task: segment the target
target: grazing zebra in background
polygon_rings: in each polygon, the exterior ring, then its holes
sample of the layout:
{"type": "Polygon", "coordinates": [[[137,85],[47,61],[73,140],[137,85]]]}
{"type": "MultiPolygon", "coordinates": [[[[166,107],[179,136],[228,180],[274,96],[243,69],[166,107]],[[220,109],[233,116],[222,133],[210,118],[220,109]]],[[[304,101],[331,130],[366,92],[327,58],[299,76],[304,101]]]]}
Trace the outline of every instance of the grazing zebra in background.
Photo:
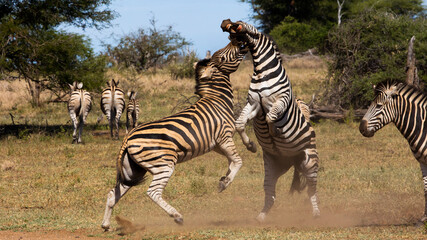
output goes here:
{"type": "Polygon", "coordinates": [[[106,115],[109,122],[110,130],[110,134],[112,138],[117,137],[115,138],[119,139],[119,121],[123,111],[125,107],[125,96],[124,91],[118,88],[119,80],[115,81],[113,78],[110,82],[107,82],[108,87],[102,91],[101,100],[101,108],[102,112],[106,115]],[[113,130],[114,126],[116,130],[113,136],[113,130]]]}
{"type": "Polygon", "coordinates": [[[142,181],[147,171],[153,175],[153,179],[147,191],[148,196],[173,218],[178,225],[183,223],[182,215],[162,198],[162,193],[174,170],[176,164],[194,158],[210,151],[214,150],[226,156],[229,163],[228,170],[225,177],[221,177],[219,184],[219,192],[223,191],[232,181],[242,165],[242,161],[236,150],[232,137],[235,130],[233,111],[233,92],[229,77],[232,72],[236,71],[246,51],[230,43],[225,47],[215,52],[211,59],[205,59],[198,62],[195,67],[196,75],[196,83],[195,92],[201,97],[196,103],[181,112],[159,120],[139,125],[130,131],[123,141],[117,162],[117,177],[116,186],[108,194],[105,213],[102,226],[107,231],[110,226],[110,218],[114,206],[129,189],[142,181]]]}
{"type": "Polygon", "coordinates": [[[136,99],[137,92],[133,91],[129,91],[131,92],[128,92],[129,101],[127,106],[126,125],[126,135],[130,129],[136,127],[139,113],[139,105],[136,99]]]}
{"type": "Polygon", "coordinates": [[[73,124],[73,139],[72,143],[81,143],[81,137],[83,129],[83,126],[90,111],[92,106],[92,102],[91,98],[90,93],[82,89],[83,83],[74,82],[73,85],[69,84],[71,91],[70,98],[68,101],[67,107],[73,124]],[[79,129],[78,138],[77,135],[77,127],[79,129]]]}
{"type": "Polygon", "coordinates": [[[375,97],[369,108],[361,121],[359,129],[362,135],[366,137],[372,137],[380,129],[392,121],[405,138],[406,138],[415,157],[420,164],[423,178],[425,199],[425,212],[420,221],[427,222],[427,130],[425,121],[427,117],[427,96],[423,93],[411,86],[401,83],[380,83],[375,89],[375,97]]]}
{"type": "Polygon", "coordinates": [[[308,193],[312,206],[312,212],[315,217],[320,215],[317,201],[317,184],[318,158],[315,141],[315,133],[307,118],[309,118],[309,110],[307,105],[301,101],[294,98],[290,82],[282,65],[282,60],[275,44],[266,36],[257,31],[253,26],[241,21],[234,23],[227,19],[221,25],[222,30],[230,33],[230,40],[244,43],[249,49],[252,55],[254,68],[248,94],[247,103],[236,122],[236,129],[241,136],[244,144],[251,151],[256,151],[255,144],[250,140],[245,132],[245,127],[248,121],[253,119],[254,130],[258,141],[263,150],[263,154],[265,174],[264,184],[265,198],[265,205],[256,219],[261,222],[265,220],[266,215],[274,203],[275,199],[275,189],[278,178],[294,166],[294,175],[291,187],[291,193],[295,190],[301,192],[308,184],[308,193]],[[304,117],[304,111],[308,116],[304,117]]]}

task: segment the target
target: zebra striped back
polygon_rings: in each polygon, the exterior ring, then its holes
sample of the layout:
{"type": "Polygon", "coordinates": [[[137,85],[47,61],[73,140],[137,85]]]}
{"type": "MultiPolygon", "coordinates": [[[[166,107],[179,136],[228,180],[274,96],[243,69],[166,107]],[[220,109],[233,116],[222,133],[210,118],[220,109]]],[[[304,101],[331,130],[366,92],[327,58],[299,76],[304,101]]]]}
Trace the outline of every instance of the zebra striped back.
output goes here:
{"type": "Polygon", "coordinates": [[[366,137],[373,137],[376,131],[377,131],[392,121],[408,142],[411,150],[414,156],[420,164],[423,178],[425,201],[425,209],[424,214],[421,219],[422,222],[427,222],[427,130],[426,126],[427,110],[427,98],[426,94],[411,86],[401,83],[394,83],[388,82],[380,83],[375,89],[375,97],[361,121],[359,128],[362,135],[366,137]]]}
{"type": "Polygon", "coordinates": [[[89,92],[82,89],[83,85],[84,84],[75,82],[74,81],[73,85],[69,85],[71,90],[70,98],[67,104],[68,111],[73,124],[73,143],[80,143],[81,141],[82,128],[91,109],[92,105],[92,100],[89,92]],[[77,137],[77,128],[79,128],[79,133],[77,137]]]}
{"type": "Polygon", "coordinates": [[[313,209],[313,217],[320,214],[317,204],[317,196],[316,192],[318,164],[318,160],[315,139],[315,133],[309,121],[309,107],[301,101],[295,99],[290,81],[282,64],[282,60],[276,44],[267,36],[261,33],[253,26],[241,21],[233,22],[227,18],[221,25],[222,29],[230,33],[230,40],[248,47],[252,56],[254,69],[248,93],[248,100],[239,117],[236,121],[236,128],[247,148],[252,151],[257,151],[245,132],[245,127],[249,120],[253,119],[254,131],[258,141],[262,148],[265,168],[265,178],[264,187],[266,195],[264,208],[258,216],[258,220],[263,221],[267,213],[273,204],[275,196],[275,187],[278,177],[286,172],[290,167],[294,166],[294,178],[291,187],[291,191],[300,191],[305,187],[303,179],[307,180],[308,190],[313,209]]]}
{"type": "Polygon", "coordinates": [[[111,137],[119,138],[119,121],[125,107],[125,94],[123,90],[118,87],[119,80],[115,81],[113,78],[110,82],[107,82],[108,87],[103,90],[101,97],[101,108],[102,112],[106,115],[109,122],[110,127],[110,131],[111,137]],[[113,135],[113,126],[116,130],[113,135]]]}
{"type": "Polygon", "coordinates": [[[132,128],[134,128],[137,124],[137,122],[139,114],[139,104],[137,100],[136,102],[136,98],[137,92],[133,91],[129,91],[131,92],[128,92],[129,102],[128,100],[126,119],[126,134],[132,128]]]}
{"type": "Polygon", "coordinates": [[[233,93],[230,81],[229,75],[236,70],[244,56],[244,52],[237,46],[230,44],[214,53],[211,59],[205,59],[198,62],[195,67],[196,75],[196,93],[201,97],[196,103],[184,110],[171,116],[152,122],[141,124],[131,130],[124,140],[117,161],[117,185],[108,195],[107,204],[102,227],[108,230],[110,223],[110,219],[113,206],[128,189],[140,182],[147,171],[154,176],[147,192],[150,198],[171,216],[178,223],[183,223],[182,215],[162,198],[162,193],[177,164],[201,155],[215,149],[227,156],[229,167],[226,175],[220,179],[219,191],[223,191],[232,181],[242,165],[242,161],[236,150],[232,137],[235,130],[233,112],[233,93]]]}

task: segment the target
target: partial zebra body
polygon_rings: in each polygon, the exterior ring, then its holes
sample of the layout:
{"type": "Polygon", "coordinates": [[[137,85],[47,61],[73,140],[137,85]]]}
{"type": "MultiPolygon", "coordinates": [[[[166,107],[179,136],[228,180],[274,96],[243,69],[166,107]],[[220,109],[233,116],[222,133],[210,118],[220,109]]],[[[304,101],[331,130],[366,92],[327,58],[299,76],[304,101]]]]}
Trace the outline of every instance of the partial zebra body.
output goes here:
{"type": "Polygon", "coordinates": [[[106,115],[109,122],[110,130],[110,134],[112,138],[116,137],[118,140],[119,136],[119,121],[123,111],[125,108],[125,95],[123,91],[118,87],[119,81],[116,82],[113,78],[109,83],[107,82],[108,87],[102,91],[101,100],[101,108],[102,112],[106,115]],[[113,128],[117,129],[113,135],[113,128]]]}
{"type": "Polygon", "coordinates": [[[196,93],[201,97],[195,104],[181,112],[159,120],[139,125],[130,131],[124,139],[117,162],[117,180],[116,187],[109,192],[102,227],[108,231],[113,207],[128,190],[143,180],[146,171],[153,175],[153,179],[147,191],[148,196],[173,218],[180,225],[183,221],[182,215],[162,198],[162,193],[172,174],[177,164],[201,155],[212,150],[219,152],[227,157],[229,165],[226,175],[220,179],[219,186],[220,192],[227,188],[234,178],[243,163],[238,154],[232,138],[235,128],[233,114],[233,95],[229,75],[237,69],[244,55],[240,48],[230,44],[216,52],[212,58],[199,61],[196,66],[196,93]]]}
{"type": "Polygon", "coordinates": [[[75,82],[70,86],[71,92],[69,100],[67,106],[73,126],[73,139],[72,143],[82,143],[81,137],[84,124],[89,113],[91,109],[92,103],[90,93],[82,89],[83,85],[84,84],[75,82]],[[78,135],[77,134],[77,129],[79,130],[78,135]]]}
{"type": "Polygon", "coordinates": [[[372,137],[380,129],[392,121],[398,129],[407,140],[414,156],[420,164],[423,178],[425,199],[425,212],[420,221],[427,222],[427,130],[426,126],[427,110],[427,96],[413,87],[407,85],[402,83],[392,83],[388,82],[379,84],[375,89],[376,95],[367,112],[361,121],[359,129],[362,135],[366,137],[372,137]]]}
{"type": "Polygon", "coordinates": [[[223,30],[229,32],[231,41],[243,42],[249,49],[253,59],[254,71],[249,88],[247,103],[236,122],[236,129],[242,137],[243,142],[249,150],[256,151],[254,144],[245,133],[245,127],[248,121],[253,119],[254,130],[258,141],[263,150],[263,155],[265,170],[264,188],[265,192],[265,204],[257,219],[262,222],[275,201],[275,188],[278,178],[288,171],[290,167],[294,166],[294,179],[291,187],[291,191],[295,190],[300,191],[305,187],[301,178],[305,178],[308,186],[308,193],[313,209],[313,216],[319,216],[320,212],[317,203],[317,182],[318,160],[315,139],[315,133],[309,121],[309,110],[307,105],[293,96],[291,84],[282,63],[280,53],[273,41],[259,32],[252,25],[239,21],[234,23],[229,20],[224,20],[221,26],[223,30]]]}
{"type": "Polygon", "coordinates": [[[136,100],[136,95],[137,93],[133,91],[129,92],[128,93],[129,101],[127,106],[126,123],[126,134],[128,133],[131,128],[135,128],[136,127],[139,113],[139,105],[137,101],[136,100]]]}

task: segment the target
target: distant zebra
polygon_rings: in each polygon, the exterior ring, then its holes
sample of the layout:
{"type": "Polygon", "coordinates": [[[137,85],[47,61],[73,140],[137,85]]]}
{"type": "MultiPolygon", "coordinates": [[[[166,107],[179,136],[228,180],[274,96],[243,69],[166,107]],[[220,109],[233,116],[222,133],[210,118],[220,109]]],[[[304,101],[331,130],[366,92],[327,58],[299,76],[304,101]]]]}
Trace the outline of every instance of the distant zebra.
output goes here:
{"type": "Polygon", "coordinates": [[[118,140],[119,136],[119,121],[123,111],[125,108],[125,94],[123,90],[118,87],[119,83],[119,80],[115,81],[113,78],[110,82],[107,82],[108,87],[102,91],[101,100],[101,108],[102,112],[106,115],[109,122],[110,130],[110,134],[112,138],[116,137],[118,140]],[[113,130],[114,126],[116,130],[115,134],[113,134],[113,130]]]}
{"type": "Polygon", "coordinates": [[[307,105],[301,101],[297,102],[292,92],[291,84],[282,65],[282,60],[274,42],[251,25],[241,21],[234,23],[228,19],[223,21],[221,28],[230,33],[230,40],[244,43],[249,49],[253,58],[254,70],[249,89],[247,103],[236,122],[236,129],[240,134],[245,145],[250,151],[256,151],[255,144],[250,140],[245,132],[245,127],[249,120],[253,119],[254,130],[258,141],[263,150],[263,154],[265,174],[264,184],[265,198],[265,205],[256,220],[263,222],[275,200],[275,189],[278,178],[294,166],[294,175],[291,187],[291,193],[295,190],[301,192],[308,184],[308,193],[312,206],[312,214],[316,217],[320,215],[317,201],[317,185],[318,159],[315,140],[315,133],[307,118],[309,118],[309,110],[307,105]]]}
{"type": "Polygon", "coordinates": [[[420,221],[427,222],[427,130],[426,126],[427,110],[427,96],[423,93],[411,86],[401,83],[380,83],[375,89],[375,97],[369,108],[361,121],[359,129],[362,135],[366,137],[372,137],[380,129],[392,121],[397,128],[407,140],[414,156],[420,164],[423,178],[425,199],[425,212],[420,221]]]}
{"type": "Polygon", "coordinates": [[[117,179],[116,186],[108,194],[105,213],[102,227],[108,231],[110,224],[110,219],[113,207],[128,190],[142,181],[147,171],[153,175],[153,179],[147,191],[148,196],[179,224],[183,223],[182,215],[162,198],[162,193],[174,170],[176,164],[194,158],[210,151],[214,150],[226,156],[229,162],[229,167],[225,177],[221,177],[219,184],[219,192],[225,190],[233,180],[242,165],[242,161],[236,150],[232,137],[235,130],[233,111],[233,93],[229,75],[237,69],[245,53],[245,49],[230,44],[214,53],[211,59],[205,59],[198,62],[195,67],[196,75],[196,83],[195,92],[201,97],[196,103],[183,111],[156,121],[139,125],[130,131],[123,142],[117,162],[117,179]]]}
{"type": "Polygon", "coordinates": [[[73,125],[73,139],[72,143],[82,143],[81,138],[83,126],[90,111],[92,106],[92,102],[91,98],[90,93],[82,89],[83,83],[74,82],[73,85],[69,84],[71,91],[70,98],[68,102],[67,106],[73,125]],[[78,138],[77,135],[77,127],[79,129],[78,138]]]}
{"type": "Polygon", "coordinates": [[[129,91],[131,92],[128,92],[129,101],[127,106],[126,125],[126,134],[127,134],[129,130],[136,127],[139,113],[139,105],[136,99],[137,92],[133,91],[129,91]]]}

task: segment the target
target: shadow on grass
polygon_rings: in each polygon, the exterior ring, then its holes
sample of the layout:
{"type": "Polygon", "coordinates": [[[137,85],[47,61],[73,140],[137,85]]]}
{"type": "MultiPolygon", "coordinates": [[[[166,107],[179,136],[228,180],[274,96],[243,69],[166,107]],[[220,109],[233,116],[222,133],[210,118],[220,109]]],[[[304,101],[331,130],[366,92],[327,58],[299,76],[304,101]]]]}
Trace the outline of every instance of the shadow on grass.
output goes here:
{"type": "MultiPolygon", "coordinates": [[[[10,136],[14,136],[21,139],[31,134],[43,134],[51,136],[60,135],[72,135],[73,129],[71,125],[42,125],[20,124],[13,125],[0,125],[0,140],[1,140],[10,136]]],[[[91,131],[91,134],[95,136],[102,135],[110,134],[109,131],[108,126],[100,124],[88,124],[84,126],[83,132],[87,131],[91,131]]]]}

